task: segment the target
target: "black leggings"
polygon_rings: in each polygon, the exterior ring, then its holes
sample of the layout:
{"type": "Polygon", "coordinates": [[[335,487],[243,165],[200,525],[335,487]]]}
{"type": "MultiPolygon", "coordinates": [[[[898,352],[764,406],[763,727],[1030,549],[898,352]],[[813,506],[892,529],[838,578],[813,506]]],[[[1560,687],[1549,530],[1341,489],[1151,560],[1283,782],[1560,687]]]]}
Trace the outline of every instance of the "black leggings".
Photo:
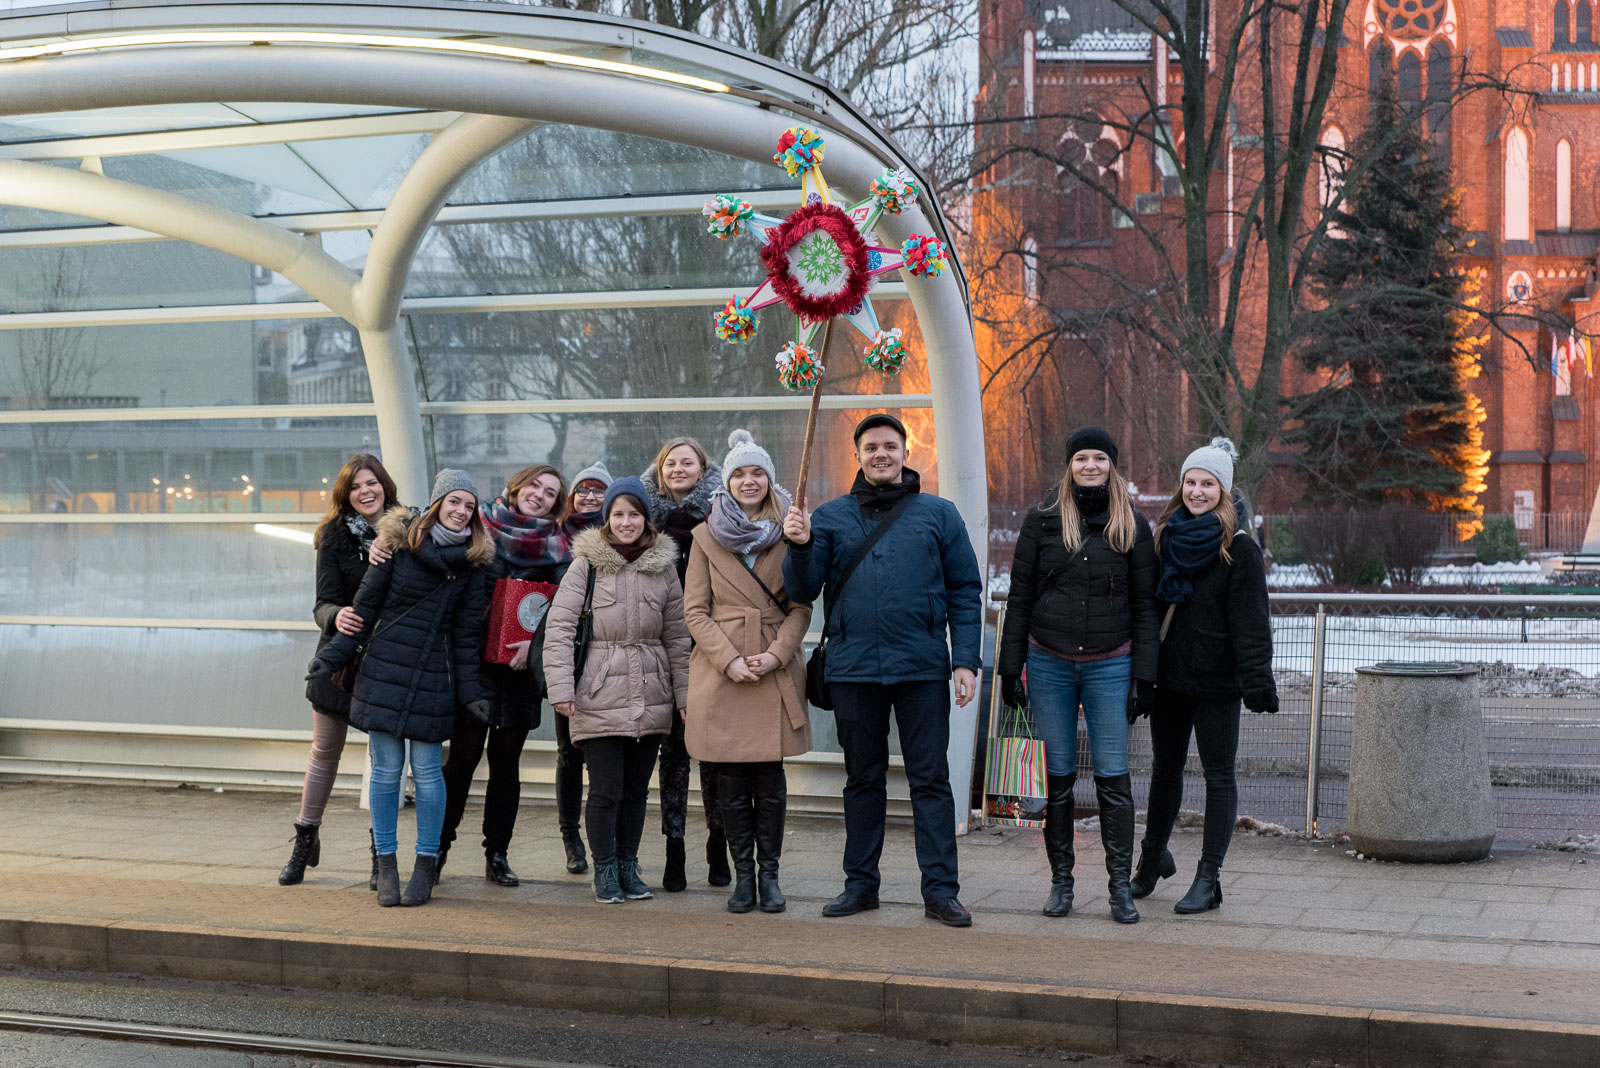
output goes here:
{"type": "Polygon", "coordinates": [[[520,759],[529,731],[486,727],[473,722],[463,715],[457,715],[443,772],[447,794],[441,844],[447,847],[453,842],[462,819],[474,773],[486,748],[490,762],[483,821],[483,846],[486,853],[506,853],[513,833],[520,801],[520,759]]]}
{"type": "Polygon", "coordinates": [[[578,834],[583,801],[583,772],[584,762],[582,752],[571,740],[569,717],[556,714],[554,718],[557,747],[555,770],[555,783],[558,823],[563,838],[574,837],[578,834]]]}
{"type": "Polygon", "coordinates": [[[1153,756],[1147,828],[1142,847],[1153,852],[1166,847],[1183,799],[1183,773],[1192,733],[1202,762],[1206,785],[1202,859],[1220,867],[1230,844],[1237,815],[1237,791],[1235,771],[1242,703],[1238,700],[1209,700],[1157,689],[1157,702],[1150,718],[1153,756]]]}
{"type": "Polygon", "coordinates": [[[636,859],[644,827],[649,788],[662,738],[659,734],[640,738],[608,737],[588,739],[577,743],[582,751],[589,778],[589,791],[585,817],[589,846],[597,864],[614,859],[636,859]]]}

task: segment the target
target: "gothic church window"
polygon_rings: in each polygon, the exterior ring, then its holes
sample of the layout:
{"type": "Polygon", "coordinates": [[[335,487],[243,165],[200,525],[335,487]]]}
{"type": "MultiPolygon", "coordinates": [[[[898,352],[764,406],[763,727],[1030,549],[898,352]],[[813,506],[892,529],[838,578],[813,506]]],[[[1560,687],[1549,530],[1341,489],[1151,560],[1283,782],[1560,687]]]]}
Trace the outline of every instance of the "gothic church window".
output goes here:
{"type": "Polygon", "coordinates": [[[1503,239],[1507,241],[1531,241],[1529,181],[1529,147],[1526,133],[1521,128],[1513,128],[1505,139],[1503,214],[1503,239]]]}

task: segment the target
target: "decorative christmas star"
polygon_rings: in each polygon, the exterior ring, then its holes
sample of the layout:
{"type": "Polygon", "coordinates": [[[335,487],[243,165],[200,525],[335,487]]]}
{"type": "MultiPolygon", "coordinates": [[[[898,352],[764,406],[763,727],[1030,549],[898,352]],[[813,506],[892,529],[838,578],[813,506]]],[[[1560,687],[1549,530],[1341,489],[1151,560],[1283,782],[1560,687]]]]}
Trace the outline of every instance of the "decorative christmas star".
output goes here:
{"type": "Polygon", "coordinates": [[[907,354],[899,330],[882,330],[869,295],[876,276],[901,269],[915,276],[937,277],[948,265],[943,244],[932,236],[914,235],[896,249],[881,245],[874,229],[884,213],[898,214],[920,194],[913,176],[902,170],[890,170],[871,183],[869,196],[846,209],[836,203],[819,167],[825,152],[824,138],[806,127],[789,129],[780,140],[773,161],[801,180],[802,206],[783,219],[757,213],[748,202],[732,195],[717,195],[704,206],[709,232],[726,241],[748,228],[765,241],[761,253],[768,277],[749,296],[734,295],[715,317],[718,336],[730,343],[749,342],[757,330],[754,312],[781,301],[797,316],[795,335],[776,358],[781,383],[792,391],[819,387],[824,369],[814,339],[831,318],[842,315],[869,341],[862,358],[868,366],[887,376],[899,373],[907,354]]]}

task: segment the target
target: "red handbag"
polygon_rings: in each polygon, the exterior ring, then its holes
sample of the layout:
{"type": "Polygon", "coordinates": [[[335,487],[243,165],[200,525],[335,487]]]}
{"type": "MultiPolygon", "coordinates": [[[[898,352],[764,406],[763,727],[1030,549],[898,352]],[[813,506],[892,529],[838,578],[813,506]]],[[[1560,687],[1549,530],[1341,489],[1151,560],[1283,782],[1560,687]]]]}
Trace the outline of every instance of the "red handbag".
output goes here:
{"type": "Polygon", "coordinates": [[[506,578],[498,581],[493,593],[488,622],[486,645],[483,657],[484,662],[505,665],[511,662],[515,654],[508,646],[513,643],[531,640],[542,624],[558,588],[555,584],[506,578]]]}

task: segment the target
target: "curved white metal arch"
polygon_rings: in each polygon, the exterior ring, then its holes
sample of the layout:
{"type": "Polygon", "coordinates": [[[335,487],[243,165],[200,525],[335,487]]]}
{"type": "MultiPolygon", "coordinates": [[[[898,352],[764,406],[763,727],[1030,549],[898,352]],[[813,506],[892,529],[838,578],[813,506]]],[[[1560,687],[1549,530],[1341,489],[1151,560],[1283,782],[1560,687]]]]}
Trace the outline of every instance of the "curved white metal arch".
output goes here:
{"type": "MultiPolygon", "coordinates": [[[[760,162],[770,160],[773,145],[794,120],[736,99],[598,74],[445,55],[415,55],[356,48],[278,46],[243,48],[194,46],[72,56],[0,66],[0,115],[37,111],[186,102],[217,98],[362,104],[497,115],[591,127],[674,141],[760,162]]],[[[981,560],[987,557],[987,500],[980,392],[973,333],[962,284],[952,273],[937,279],[908,279],[908,290],[922,328],[933,394],[941,490],[959,506],[981,560]]],[[[872,179],[901,161],[860,146],[845,133],[824,127],[828,140],[826,164],[831,181],[845,190],[864,191],[872,179]]],[[[893,241],[934,227],[919,206],[898,217],[885,217],[879,229],[893,241]]]]}

